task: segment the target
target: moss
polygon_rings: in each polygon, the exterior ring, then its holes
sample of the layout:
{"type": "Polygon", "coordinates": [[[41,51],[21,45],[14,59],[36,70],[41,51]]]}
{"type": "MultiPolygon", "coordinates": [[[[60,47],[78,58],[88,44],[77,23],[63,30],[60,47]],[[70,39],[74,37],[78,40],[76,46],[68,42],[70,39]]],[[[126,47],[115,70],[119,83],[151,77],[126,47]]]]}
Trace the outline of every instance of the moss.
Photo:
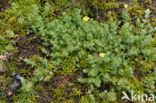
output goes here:
{"type": "MultiPolygon", "coordinates": [[[[62,61],[60,67],[55,66],[50,62],[54,60],[48,56],[48,53],[42,54],[41,49],[45,48],[49,50],[48,52],[52,52],[48,49],[51,47],[47,46],[47,47],[41,44],[42,40],[40,40],[33,32],[29,33],[27,31],[29,23],[22,24],[22,18],[18,18],[21,12],[24,12],[24,16],[30,14],[31,10],[30,5],[37,4],[42,9],[43,3],[47,2],[51,3],[51,8],[54,8],[48,13],[47,17],[51,20],[55,19],[65,11],[67,11],[76,7],[81,9],[83,15],[88,15],[92,18],[99,21],[106,22],[108,18],[113,18],[117,23],[121,18],[121,11],[127,9],[123,7],[123,5],[128,2],[128,10],[131,15],[131,19],[135,21],[135,17],[144,18],[144,13],[145,9],[149,8],[152,12],[150,22],[154,26],[156,26],[156,19],[154,14],[156,10],[154,4],[155,0],[145,0],[140,2],[139,1],[132,4],[125,0],[86,0],[82,1],[74,0],[53,0],[55,1],[47,0],[41,0],[39,3],[39,0],[10,0],[10,3],[16,3],[16,7],[20,7],[20,13],[18,9],[13,9],[15,8],[8,9],[3,12],[0,12],[0,55],[1,55],[7,52],[15,52],[15,54],[9,58],[6,64],[3,64],[3,71],[0,66],[0,103],[5,103],[9,102],[16,103],[22,102],[23,103],[38,103],[36,102],[45,103],[75,103],[81,101],[81,103],[87,103],[89,97],[87,90],[88,85],[84,84],[80,84],[77,79],[86,76],[85,74],[82,74],[82,70],[88,68],[89,66],[86,59],[87,56],[84,56],[80,61],[75,57],[71,56],[62,61]],[[44,58],[48,61],[48,65],[49,71],[54,73],[54,76],[47,80],[49,81],[36,82],[34,85],[35,87],[33,91],[29,93],[25,93],[23,89],[16,90],[12,98],[6,98],[6,90],[3,88],[8,88],[11,84],[12,80],[11,73],[16,72],[20,73],[24,78],[30,82],[32,82],[39,66],[40,57],[44,58]],[[22,61],[26,58],[31,58],[38,66],[32,67],[26,64],[22,61]],[[5,31],[7,31],[14,32],[12,37],[5,31]]],[[[135,90],[145,91],[152,87],[153,80],[154,76],[152,74],[154,70],[155,62],[148,62],[148,61],[141,64],[138,62],[134,65],[134,72],[135,70],[134,78],[129,78],[130,83],[126,85],[135,90]],[[152,83],[149,86],[148,83],[152,83]],[[143,87],[147,84],[147,87],[143,87]]],[[[92,91],[92,93],[96,98],[99,103],[103,100],[98,97],[101,90],[106,90],[110,91],[111,86],[123,80],[120,78],[116,78],[112,77],[114,81],[114,84],[106,84],[101,88],[97,88],[92,91]]],[[[156,45],[156,35],[154,35],[153,45],[156,45]]],[[[118,95],[122,95],[120,93],[121,91],[117,89],[116,91],[118,95]]],[[[143,61],[143,58],[137,58],[136,61],[143,61]]],[[[109,99],[108,101],[103,101],[103,103],[109,103],[109,99]]],[[[136,27],[136,31],[140,31],[140,29],[136,27]]]]}
{"type": "Polygon", "coordinates": [[[70,88],[68,87],[64,88],[60,87],[62,88],[59,87],[57,89],[56,87],[52,93],[53,95],[53,103],[57,103],[62,102],[66,103],[71,102],[69,103],[74,103],[78,101],[80,101],[80,99],[81,91],[76,88],[70,88]]]}
{"type": "Polygon", "coordinates": [[[154,18],[154,17],[149,19],[151,19],[151,22],[152,26],[156,27],[156,17],[154,18]]]}
{"type": "Polygon", "coordinates": [[[12,98],[11,97],[9,101],[12,101],[14,103],[37,103],[37,95],[36,97],[34,93],[26,93],[18,92],[18,94],[15,94],[12,98]]]}
{"type": "Polygon", "coordinates": [[[129,11],[132,17],[140,17],[140,18],[144,17],[144,13],[145,9],[143,7],[136,5],[132,5],[131,7],[130,5],[129,11]]]}

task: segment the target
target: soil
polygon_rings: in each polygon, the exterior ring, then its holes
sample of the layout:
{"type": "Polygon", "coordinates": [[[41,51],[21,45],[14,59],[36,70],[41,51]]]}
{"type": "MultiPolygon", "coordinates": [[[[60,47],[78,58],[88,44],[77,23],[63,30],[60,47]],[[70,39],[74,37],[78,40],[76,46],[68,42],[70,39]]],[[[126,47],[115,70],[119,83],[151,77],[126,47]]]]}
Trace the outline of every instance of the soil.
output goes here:
{"type": "Polygon", "coordinates": [[[8,0],[0,0],[0,12],[1,12],[8,8],[9,6],[8,0]]]}

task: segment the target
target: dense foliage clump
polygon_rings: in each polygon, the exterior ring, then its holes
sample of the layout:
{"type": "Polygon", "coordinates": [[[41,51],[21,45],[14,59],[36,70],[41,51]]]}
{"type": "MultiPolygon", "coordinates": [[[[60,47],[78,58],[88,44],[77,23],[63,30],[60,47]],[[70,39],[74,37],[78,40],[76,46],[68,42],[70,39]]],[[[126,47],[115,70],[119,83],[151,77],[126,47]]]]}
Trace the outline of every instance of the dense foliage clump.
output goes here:
{"type": "Polygon", "coordinates": [[[48,0],[16,0],[9,0],[10,7],[2,12],[0,12],[0,82],[0,101],[6,103],[6,102],[33,103],[94,103],[110,103],[114,102],[119,103],[124,102],[128,103],[128,100],[122,100],[123,92],[129,94],[133,93],[150,94],[154,94],[156,79],[155,75],[156,71],[155,67],[156,59],[156,36],[155,17],[155,11],[152,0],[140,3],[136,1],[96,0],[56,0],[52,1],[48,0]]]}

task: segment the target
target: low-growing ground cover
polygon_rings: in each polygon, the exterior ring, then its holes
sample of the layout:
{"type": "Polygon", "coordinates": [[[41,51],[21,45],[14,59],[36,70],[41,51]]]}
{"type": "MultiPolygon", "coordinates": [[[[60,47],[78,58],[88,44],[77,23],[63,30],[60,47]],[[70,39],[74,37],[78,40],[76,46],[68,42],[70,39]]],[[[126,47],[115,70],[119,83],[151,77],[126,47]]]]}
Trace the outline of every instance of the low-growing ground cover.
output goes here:
{"type": "Polygon", "coordinates": [[[156,35],[155,0],[146,0],[142,2],[138,0],[79,0],[81,1],[73,0],[10,0],[8,1],[2,1],[0,16],[0,103],[79,103],[114,103],[145,102],[155,101],[156,67],[156,35]],[[135,98],[131,98],[131,92],[135,94],[135,98]],[[122,98],[127,94],[130,98],[122,98]]]}

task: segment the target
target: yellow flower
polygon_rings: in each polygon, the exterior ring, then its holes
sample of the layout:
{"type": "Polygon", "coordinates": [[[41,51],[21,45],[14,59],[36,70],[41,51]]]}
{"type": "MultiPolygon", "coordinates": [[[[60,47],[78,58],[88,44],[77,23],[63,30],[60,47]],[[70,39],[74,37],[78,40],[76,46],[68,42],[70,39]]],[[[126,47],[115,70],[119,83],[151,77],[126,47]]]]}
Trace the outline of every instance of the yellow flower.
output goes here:
{"type": "Polygon", "coordinates": [[[103,58],[105,55],[104,53],[99,53],[99,56],[103,58]]]}
{"type": "Polygon", "coordinates": [[[124,8],[128,8],[128,4],[124,4],[124,8]]]}
{"type": "Polygon", "coordinates": [[[89,19],[88,15],[87,17],[86,15],[84,18],[83,16],[83,21],[88,21],[89,19]]]}

